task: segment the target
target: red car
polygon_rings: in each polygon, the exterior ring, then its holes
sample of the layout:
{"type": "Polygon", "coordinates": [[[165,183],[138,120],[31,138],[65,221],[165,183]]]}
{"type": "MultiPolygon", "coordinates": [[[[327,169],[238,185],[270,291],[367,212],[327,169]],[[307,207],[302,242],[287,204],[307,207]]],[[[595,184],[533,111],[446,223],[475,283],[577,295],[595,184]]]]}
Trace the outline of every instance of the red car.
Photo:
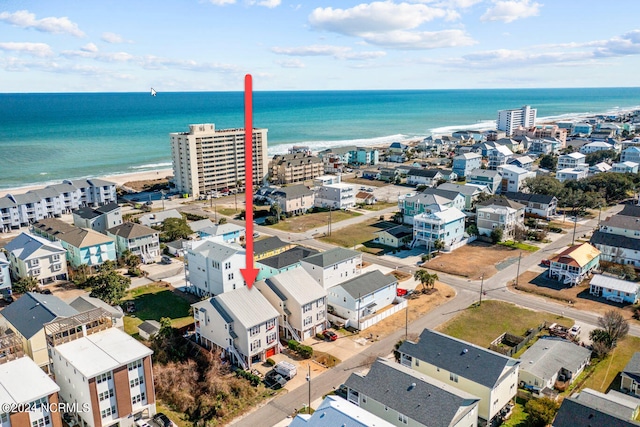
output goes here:
{"type": "Polygon", "coordinates": [[[327,339],[331,341],[333,341],[337,340],[338,337],[336,333],[333,332],[328,330],[325,330],[321,333],[324,335],[325,339],[327,339]]]}
{"type": "Polygon", "coordinates": [[[541,262],[542,265],[548,267],[550,266],[550,260],[546,259],[543,259],[541,262]]]}
{"type": "Polygon", "coordinates": [[[397,296],[399,297],[407,295],[407,289],[399,288],[397,288],[397,296]]]}

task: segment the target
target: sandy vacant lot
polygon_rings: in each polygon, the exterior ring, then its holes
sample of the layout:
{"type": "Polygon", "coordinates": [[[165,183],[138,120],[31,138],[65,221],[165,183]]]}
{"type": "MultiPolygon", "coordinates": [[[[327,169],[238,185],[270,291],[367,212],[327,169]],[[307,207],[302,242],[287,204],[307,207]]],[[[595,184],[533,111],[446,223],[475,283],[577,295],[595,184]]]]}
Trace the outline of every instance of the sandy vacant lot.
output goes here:
{"type": "Polygon", "coordinates": [[[478,278],[484,273],[485,279],[494,275],[498,270],[496,265],[509,260],[516,261],[519,253],[522,252],[516,249],[477,241],[457,249],[450,253],[446,254],[441,254],[427,263],[423,264],[425,268],[471,278],[478,278]]]}

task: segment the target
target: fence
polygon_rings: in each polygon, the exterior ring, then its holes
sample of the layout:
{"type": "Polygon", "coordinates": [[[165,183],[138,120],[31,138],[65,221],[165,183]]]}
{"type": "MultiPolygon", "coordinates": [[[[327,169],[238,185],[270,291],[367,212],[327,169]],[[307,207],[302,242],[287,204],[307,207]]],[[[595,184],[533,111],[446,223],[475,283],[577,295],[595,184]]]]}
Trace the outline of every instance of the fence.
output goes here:
{"type": "Polygon", "coordinates": [[[376,314],[372,315],[360,320],[359,324],[352,319],[347,319],[331,313],[327,313],[327,319],[334,324],[343,324],[345,328],[349,327],[353,327],[359,330],[363,330],[400,311],[407,307],[408,301],[404,298],[396,297],[393,305],[388,308],[383,310],[376,314]]]}
{"type": "Polygon", "coordinates": [[[469,237],[453,244],[444,248],[445,252],[450,252],[454,250],[467,244],[471,243],[477,239],[477,236],[473,235],[474,236],[469,236],[469,237]]]}
{"type": "Polygon", "coordinates": [[[545,328],[545,323],[542,323],[535,328],[529,329],[524,337],[515,335],[505,332],[490,344],[489,349],[510,357],[521,350],[525,346],[545,328]],[[507,347],[501,346],[506,341],[507,343],[507,347]]]}

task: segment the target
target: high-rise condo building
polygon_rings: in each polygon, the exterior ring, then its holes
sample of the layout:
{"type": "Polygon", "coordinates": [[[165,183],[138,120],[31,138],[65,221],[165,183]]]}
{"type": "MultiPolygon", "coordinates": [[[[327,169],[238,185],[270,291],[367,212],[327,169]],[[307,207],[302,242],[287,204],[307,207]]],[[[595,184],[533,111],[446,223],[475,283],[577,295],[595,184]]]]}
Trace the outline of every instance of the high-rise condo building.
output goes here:
{"type": "MultiPolygon", "coordinates": [[[[170,133],[174,178],[174,182],[178,191],[197,197],[216,191],[222,192],[239,187],[244,187],[245,179],[245,129],[230,129],[216,130],[214,124],[191,124],[188,132],[182,132],[170,133]]],[[[267,129],[257,129],[253,128],[253,184],[261,184],[266,177],[268,170],[267,143],[267,129]]]]}
{"type": "Polygon", "coordinates": [[[520,126],[527,128],[535,125],[537,109],[532,109],[530,106],[526,105],[519,109],[501,110],[498,111],[497,130],[505,131],[507,136],[511,136],[514,131],[520,126]]]}

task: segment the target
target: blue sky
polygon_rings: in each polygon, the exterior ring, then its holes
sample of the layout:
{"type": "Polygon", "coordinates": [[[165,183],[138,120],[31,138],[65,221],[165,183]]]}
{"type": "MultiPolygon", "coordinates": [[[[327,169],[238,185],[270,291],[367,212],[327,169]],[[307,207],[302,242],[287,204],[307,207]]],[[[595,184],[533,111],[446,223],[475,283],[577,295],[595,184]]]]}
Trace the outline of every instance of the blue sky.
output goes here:
{"type": "Polygon", "coordinates": [[[242,91],[244,73],[253,74],[255,90],[402,89],[564,87],[640,86],[640,0],[597,1],[585,0],[410,0],[379,1],[321,0],[291,2],[287,0],[133,0],[128,2],[111,0],[25,0],[0,2],[0,92],[140,92],[152,87],[161,91],[242,91]]]}

